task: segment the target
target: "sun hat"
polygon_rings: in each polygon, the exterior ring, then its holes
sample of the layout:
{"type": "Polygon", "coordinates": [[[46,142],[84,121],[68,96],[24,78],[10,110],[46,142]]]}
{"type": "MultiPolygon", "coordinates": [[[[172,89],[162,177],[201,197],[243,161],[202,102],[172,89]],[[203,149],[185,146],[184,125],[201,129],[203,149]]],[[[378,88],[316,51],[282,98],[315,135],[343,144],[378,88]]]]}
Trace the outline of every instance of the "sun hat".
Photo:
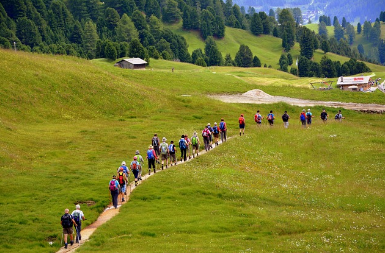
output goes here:
{"type": "Polygon", "coordinates": [[[126,162],[124,161],[122,161],[121,165],[124,166],[126,165],[126,162]]]}
{"type": "Polygon", "coordinates": [[[307,110],[310,111],[310,109],[307,110]]]}
{"type": "Polygon", "coordinates": [[[214,125],[217,125],[217,122],[215,122],[214,125]]]}
{"type": "Polygon", "coordinates": [[[152,149],[154,147],[151,145],[150,144],[149,149],[152,149]]]}
{"type": "Polygon", "coordinates": [[[135,154],[138,155],[139,155],[139,150],[136,150],[135,154]]]}
{"type": "Polygon", "coordinates": [[[164,137],[163,136],[162,141],[166,141],[168,140],[164,137]]]}
{"type": "Polygon", "coordinates": [[[209,126],[210,126],[210,123],[206,124],[209,126]]]}

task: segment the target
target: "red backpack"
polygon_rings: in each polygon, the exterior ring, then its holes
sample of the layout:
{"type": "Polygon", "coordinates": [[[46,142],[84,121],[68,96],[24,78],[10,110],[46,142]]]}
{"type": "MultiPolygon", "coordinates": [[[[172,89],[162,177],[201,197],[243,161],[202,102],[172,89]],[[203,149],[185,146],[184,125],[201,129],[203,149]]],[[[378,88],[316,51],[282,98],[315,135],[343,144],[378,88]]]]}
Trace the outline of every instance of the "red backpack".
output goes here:
{"type": "Polygon", "coordinates": [[[118,180],[119,184],[122,184],[120,185],[124,184],[124,173],[123,172],[119,172],[118,180]]]}
{"type": "Polygon", "coordinates": [[[239,124],[244,124],[244,119],[245,118],[241,117],[239,119],[239,124]]]}

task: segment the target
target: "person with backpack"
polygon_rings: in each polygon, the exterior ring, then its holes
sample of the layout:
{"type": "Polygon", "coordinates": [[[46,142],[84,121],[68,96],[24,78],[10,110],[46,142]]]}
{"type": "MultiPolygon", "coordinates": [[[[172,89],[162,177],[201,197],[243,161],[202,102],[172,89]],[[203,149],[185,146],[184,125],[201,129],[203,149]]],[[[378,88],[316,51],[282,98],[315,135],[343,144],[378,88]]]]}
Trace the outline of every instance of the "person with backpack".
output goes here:
{"type": "Polygon", "coordinates": [[[179,146],[181,153],[181,161],[186,161],[187,159],[186,151],[187,149],[187,143],[185,139],[185,137],[186,136],[182,135],[180,140],[179,142],[179,146]]]}
{"type": "Polygon", "coordinates": [[[321,116],[320,117],[323,122],[326,123],[328,118],[328,115],[325,109],[323,109],[321,113],[321,116]]]}
{"type": "Polygon", "coordinates": [[[109,184],[109,188],[112,198],[112,202],[114,207],[117,208],[118,203],[119,187],[119,183],[116,179],[116,175],[113,175],[112,180],[110,180],[109,184]]]}
{"type": "Polygon", "coordinates": [[[306,117],[307,125],[311,125],[312,123],[312,118],[313,116],[311,112],[310,113],[310,109],[309,108],[306,114],[306,117]]]}
{"type": "Polygon", "coordinates": [[[221,120],[221,121],[219,126],[221,138],[222,144],[225,140],[226,142],[227,134],[227,128],[226,123],[222,117],[221,120]]]}
{"type": "Polygon", "coordinates": [[[275,117],[272,110],[269,111],[271,112],[267,115],[267,119],[270,126],[273,126],[275,117]]]}
{"type": "Polygon", "coordinates": [[[72,215],[74,220],[77,225],[75,228],[76,230],[76,243],[80,243],[79,242],[81,239],[81,222],[85,220],[85,217],[83,213],[80,209],[80,205],[78,203],[75,207],[76,209],[72,212],[71,216],[72,215]]]}
{"type": "Polygon", "coordinates": [[[208,129],[210,132],[209,139],[209,143],[211,149],[212,147],[212,139],[213,135],[212,137],[213,132],[213,128],[212,128],[210,123],[207,124],[208,129]]]}
{"type": "Polygon", "coordinates": [[[156,173],[155,162],[156,159],[157,161],[157,156],[155,151],[154,150],[152,145],[150,145],[148,151],[147,149],[147,154],[148,166],[149,174],[150,176],[151,168],[152,166],[155,174],[156,173]]]}
{"type": "Polygon", "coordinates": [[[340,109],[336,115],[335,114],[335,119],[336,121],[340,121],[341,123],[342,119],[344,119],[346,118],[342,116],[341,110],[340,109]]]}
{"type": "Polygon", "coordinates": [[[206,151],[210,150],[210,141],[209,137],[211,134],[208,128],[208,126],[205,126],[205,128],[202,132],[202,136],[204,141],[205,149],[206,151]]]}
{"type": "Polygon", "coordinates": [[[257,112],[254,117],[255,123],[256,121],[257,126],[261,126],[262,122],[263,116],[261,115],[259,110],[257,110],[257,112]]]}
{"type": "Polygon", "coordinates": [[[289,122],[288,122],[290,118],[290,117],[287,113],[287,112],[286,110],[282,116],[282,119],[284,124],[284,128],[288,128],[289,124],[289,122]]]}
{"type": "Polygon", "coordinates": [[[64,248],[67,249],[68,245],[67,241],[68,235],[69,233],[70,237],[70,242],[71,246],[72,246],[74,242],[73,239],[73,225],[77,226],[77,224],[73,218],[74,217],[70,214],[69,213],[69,209],[65,209],[65,213],[61,218],[61,224],[63,229],[64,241],[65,245],[64,248]]]}
{"type": "Polygon", "coordinates": [[[176,166],[177,165],[176,158],[176,149],[174,143],[174,141],[171,141],[169,146],[168,149],[169,149],[170,161],[171,167],[174,162],[176,166]]]}
{"type": "Polygon", "coordinates": [[[164,136],[162,139],[162,143],[160,145],[161,161],[162,171],[164,167],[164,162],[166,159],[166,170],[168,166],[168,156],[169,152],[168,145],[166,142],[167,140],[164,136]]]}
{"type": "Polygon", "coordinates": [[[139,169],[140,165],[138,161],[137,160],[137,156],[135,156],[134,155],[133,160],[130,165],[130,168],[133,174],[134,174],[135,182],[135,186],[139,185],[138,184],[139,169]]]}
{"type": "Polygon", "coordinates": [[[303,109],[300,115],[300,120],[303,127],[306,128],[306,115],[305,111],[306,113],[305,109],[303,109]]]}
{"type": "Polygon", "coordinates": [[[117,180],[119,183],[119,195],[122,203],[123,202],[125,201],[124,196],[125,194],[126,196],[126,184],[127,180],[126,175],[123,170],[123,168],[120,168],[120,170],[117,174],[117,180]]]}
{"type": "Polygon", "coordinates": [[[160,154],[159,146],[160,144],[159,137],[158,139],[157,133],[155,133],[153,138],[152,139],[152,144],[153,148],[155,151],[157,156],[161,155],[160,154]]]}
{"type": "Polygon", "coordinates": [[[144,166],[144,160],[143,158],[140,154],[139,150],[136,150],[135,155],[137,157],[137,161],[139,164],[139,171],[138,180],[142,180],[141,175],[142,177],[142,166],[144,166]]]}
{"type": "Polygon", "coordinates": [[[126,164],[126,162],[124,161],[122,162],[120,167],[118,167],[117,172],[117,173],[119,172],[121,168],[123,168],[123,172],[125,173],[127,179],[130,172],[127,167],[126,164]]]}
{"type": "Polygon", "coordinates": [[[187,144],[186,155],[187,156],[188,154],[188,158],[190,161],[191,157],[191,140],[189,139],[187,134],[185,134],[185,140],[187,144]]]}
{"type": "Polygon", "coordinates": [[[213,129],[213,133],[215,146],[218,146],[219,144],[219,130],[220,132],[218,125],[217,127],[217,122],[215,122],[214,125],[215,126],[211,129],[213,129]]]}
{"type": "Polygon", "coordinates": [[[194,159],[195,156],[195,152],[198,157],[199,153],[199,148],[200,142],[196,132],[195,130],[191,139],[192,151],[192,155],[194,159]]]}
{"type": "Polygon", "coordinates": [[[241,114],[239,118],[239,126],[240,130],[239,134],[241,137],[242,133],[242,131],[244,136],[245,124],[245,119],[243,114],[241,114]]]}

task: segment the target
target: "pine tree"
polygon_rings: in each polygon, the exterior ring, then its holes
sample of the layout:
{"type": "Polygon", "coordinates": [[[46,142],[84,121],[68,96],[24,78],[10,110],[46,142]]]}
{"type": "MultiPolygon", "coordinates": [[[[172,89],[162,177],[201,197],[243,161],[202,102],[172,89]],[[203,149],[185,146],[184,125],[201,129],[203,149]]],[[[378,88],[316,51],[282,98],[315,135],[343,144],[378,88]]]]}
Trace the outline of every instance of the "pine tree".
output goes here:
{"type": "Polygon", "coordinates": [[[247,45],[244,45],[242,44],[239,49],[235,57],[235,63],[240,67],[251,67],[253,64],[253,55],[251,51],[247,45]]]}
{"type": "Polygon", "coordinates": [[[199,49],[195,49],[192,53],[192,61],[195,65],[195,61],[196,62],[198,58],[202,58],[203,60],[204,56],[204,55],[201,48],[197,48],[199,49]]]}
{"type": "Polygon", "coordinates": [[[116,30],[116,37],[118,41],[123,42],[127,42],[127,43],[131,42],[132,39],[138,39],[139,34],[130,18],[125,14],[124,13],[117,25],[116,30]]]}
{"type": "Polygon", "coordinates": [[[145,49],[142,45],[138,39],[133,39],[129,44],[129,49],[128,53],[130,57],[134,58],[138,58],[145,59],[146,55],[146,53],[145,49]]]}
{"type": "Polygon", "coordinates": [[[143,15],[139,10],[135,10],[132,15],[131,19],[135,26],[138,32],[142,30],[147,30],[148,28],[147,23],[144,16],[143,15]]]}
{"type": "Polygon", "coordinates": [[[339,23],[337,23],[334,27],[334,36],[337,41],[339,41],[339,40],[344,38],[344,31],[339,23]]]}
{"type": "Polygon", "coordinates": [[[301,56],[305,56],[307,59],[311,59],[313,56],[314,50],[314,46],[312,33],[309,28],[303,27],[303,31],[302,35],[300,39],[300,52],[301,56]]]}
{"type": "Polygon", "coordinates": [[[259,14],[255,13],[254,13],[251,19],[250,25],[250,29],[253,34],[257,36],[263,33],[263,27],[259,14]]]}
{"type": "Polygon", "coordinates": [[[261,63],[259,58],[255,55],[253,59],[253,65],[252,63],[253,67],[261,67],[261,63]]]}
{"type": "Polygon", "coordinates": [[[324,76],[329,78],[336,77],[337,73],[333,62],[325,56],[323,56],[320,62],[321,67],[321,71],[324,76]]]}
{"type": "Polygon", "coordinates": [[[347,22],[345,17],[343,17],[341,25],[343,28],[346,28],[347,24],[347,22]]]}
{"type": "Polygon", "coordinates": [[[330,46],[328,41],[327,40],[323,40],[325,41],[322,41],[321,45],[321,49],[324,51],[324,55],[325,54],[330,51],[330,46]]]}
{"type": "Polygon", "coordinates": [[[201,16],[201,25],[200,30],[202,38],[205,39],[210,36],[213,36],[213,32],[214,28],[213,25],[214,21],[214,17],[211,12],[210,12],[207,10],[203,10],[201,16]]]}
{"type": "Polygon", "coordinates": [[[95,57],[96,44],[98,39],[98,35],[96,31],[96,25],[90,20],[89,20],[85,23],[84,32],[84,39],[83,37],[84,44],[83,42],[85,52],[87,56],[87,58],[92,59],[95,57]]]}
{"type": "Polygon", "coordinates": [[[323,21],[321,21],[318,26],[319,35],[325,35],[327,38],[328,34],[328,31],[326,25],[323,21]]]}
{"type": "Polygon", "coordinates": [[[290,67],[293,63],[293,59],[291,54],[289,52],[287,55],[288,63],[288,64],[290,67]]]}
{"type": "Polygon", "coordinates": [[[298,62],[298,75],[301,77],[307,77],[309,75],[310,63],[310,62],[306,57],[300,56],[298,62]]]}
{"type": "Polygon", "coordinates": [[[18,38],[22,43],[31,47],[32,47],[36,46],[42,42],[40,33],[39,32],[34,22],[26,17],[22,17],[24,18],[19,18],[17,23],[16,34],[18,38]]]}
{"type": "Polygon", "coordinates": [[[151,15],[153,15],[159,19],[161,18],[161,9],[159,4],[158,1],[154,0],[146,0],[145,8],[145,12],[147,17],[151,17],[151,15]]]}
{"type": "Polygon", "coordinates": [[[257,13],[259,14],[262,24],[263,28],[263,34],[269,35],[270,33],[271,32],[269,19],[265,12],[261,12],[257,13]]]}
{"type": "Polygon", "coordinates": [[[163,20],[166,22],[170,23],[174,23],[181,19],[181,16],[180,11],[178,7],[178,3],[176,1],[172,0],[168,0],[167,3],[167,4],[163,10],[163,20]]]}
{"type": "Polygon", "coordinates": [[[361,23],[358,23],[357,26],[357,33],[360,34],[361,34],[361,28],[362,30],[361,23]]]}
{"type": "Polygon", "coordinates": [[[294,46],[295,38],[295,21],[292,15],[288,9],[283,9],[279,15],[279,22],[281,25],[280,27],[282,36],[283,36],[285,31],[286,35],[286,38],[287,44],[286,51],[288,51],[287,49],[289,49],[294,46]]]}
{"type": "Polygon", "coordinates": [[[226,54],[225,59],[224,65],[227,66],[235,66],[235,63],[232,59],[230,54],[226,54]]]}
{"type": "Polygon", "coordinates": [[[116,60],[117,58],[117,51],[112,42],[108,42],[106,45],[105,50],[105,57],[111,60],[116,60]]]}

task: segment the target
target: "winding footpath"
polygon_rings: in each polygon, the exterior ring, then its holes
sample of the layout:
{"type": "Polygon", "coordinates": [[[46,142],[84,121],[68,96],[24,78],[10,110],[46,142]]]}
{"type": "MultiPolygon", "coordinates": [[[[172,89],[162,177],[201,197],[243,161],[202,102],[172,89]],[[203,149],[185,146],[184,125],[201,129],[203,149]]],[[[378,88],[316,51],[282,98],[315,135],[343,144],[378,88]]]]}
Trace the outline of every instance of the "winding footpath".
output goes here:
{"type": "MultiPolygon", "coordinates": [[[[129,185],[126,197],[126,201],[122,203],[123,202],[118,201],[118,208],[116,209],[110,204],[100,215],[96,221],[81,231],[82,240],[78,243],[74,243],[72,246],[68,243],[68,248],[66,249],[62,246],[56,253],[70,253],[74,252],[81,246],[88,241],[91,236],[96,230],[100,226],[108,221],[118,214],[121,206],[127,203],[130,197],[131,192],[135,190],[141,183],[141,180],[137,187],[134,181],[129,184],[129,185]]],[[[142,176],[142,181],[144,181],[155,174],[157,174],[151,171],[150,175],[146,173],[146,175],[142,176]]],[[[199,152],[199,156],[194,156],[196,158],[207,153],[208,151],[203,150],[199,152]]],[[[165,167],[164,170],[158,169],[156,171],[158,173],[171,168],[175,167],[176,165],[170,166],[166,169],[165,167]]],[[[194,159],[193,157],[184,162],[178,161],[177,164],[178,165],[188,162],[194,159]]],[[[214,144],[212,150],[216,147],[214,144]]],[[[228,141],[231,137],[227,137],[228,141]]],[[[219,141],[219,145],[223,142],[219,141]]]]}

